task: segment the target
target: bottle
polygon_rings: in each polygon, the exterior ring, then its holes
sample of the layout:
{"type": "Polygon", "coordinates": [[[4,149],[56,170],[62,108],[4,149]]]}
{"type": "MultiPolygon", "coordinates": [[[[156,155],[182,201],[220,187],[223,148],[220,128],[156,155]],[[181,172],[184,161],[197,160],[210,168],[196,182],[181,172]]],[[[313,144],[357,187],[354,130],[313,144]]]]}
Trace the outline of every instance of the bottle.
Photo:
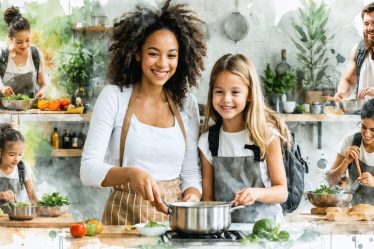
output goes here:
{"type": "Polygon", "coordinates": [[[51,145],[53,149],[59,149],[59,135],[56,127],[54,127],[54,130],[51,136],[51,145]]]}
{"type": "Polygon", "coordinates": [[[86,139],[86,135],[82,132],[81,131],[78,135],[78,148],[81,149],[85,146],[84,145],[86,139]]]}
{"type": "Polygon", "coordinates": [[[71,143],[71,148],[73,149],[77,149],[78,147],[78,138],[75,132],[74,132],[72,136],[71,143]]]}
{"type": "Polygon", "coordinates": [[[286,49],[282,49],[281,52],[281,63],[279,63],[276,67],[275,71],[276,71],[277,76],[279,76],[283,74],[287,71],[291,69],[291,67],[286,61],[286,49]]]}
{"type": "Polygon", "coordinates": [[[67,130],[64,130],[64,132],[62,138],[62,148],[65,149],[69,149],[71,144],[70,142],[70,138],[69,134],[67,130]]]}

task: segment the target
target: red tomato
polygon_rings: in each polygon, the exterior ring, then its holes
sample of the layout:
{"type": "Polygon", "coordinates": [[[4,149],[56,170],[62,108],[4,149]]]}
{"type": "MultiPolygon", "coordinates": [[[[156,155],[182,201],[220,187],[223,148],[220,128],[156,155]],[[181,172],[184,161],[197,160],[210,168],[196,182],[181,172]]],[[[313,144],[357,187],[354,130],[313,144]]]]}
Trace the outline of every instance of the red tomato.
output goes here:
{"type": "Polygon", "coordinates": [[[67,98],[62,98],[59,100],[60,106],[60,110],[62,110],[66,111],[70,103],[70,100],[67,98]]]}
{"type": "Polygon", "coordinates": [[[70,227],[70,232],[72,236],[76,238],[80,238],[84,236],[86,234],[87,230],[87,226],[85,222],[79,222],[81,223],[72,224],[70,227]]]}

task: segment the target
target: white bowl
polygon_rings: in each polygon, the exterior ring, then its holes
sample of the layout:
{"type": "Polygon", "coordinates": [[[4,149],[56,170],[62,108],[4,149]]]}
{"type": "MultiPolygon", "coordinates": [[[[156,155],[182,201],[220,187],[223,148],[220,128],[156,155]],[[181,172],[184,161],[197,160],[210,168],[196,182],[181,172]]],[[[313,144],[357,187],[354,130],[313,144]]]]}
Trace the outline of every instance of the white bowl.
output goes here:
{"type": "Polygon", "coordinates": [[[293,113],[296,106],[296,102],[294,101],[287,101],[283,103],[284,107],[284,111],[287,113],[293,113]]]}
{"type": "Polygon", "coordinates": [[[135,227],[140,234],[144,236],[159,236],[165,233],[166,232],[168,227],[165,225],[161,223],[161,224],[165,226],[155,227],[145,227],[146,224],[149,224],[147,223],[138,223],[140,224],[135,224],[135,227]]]}

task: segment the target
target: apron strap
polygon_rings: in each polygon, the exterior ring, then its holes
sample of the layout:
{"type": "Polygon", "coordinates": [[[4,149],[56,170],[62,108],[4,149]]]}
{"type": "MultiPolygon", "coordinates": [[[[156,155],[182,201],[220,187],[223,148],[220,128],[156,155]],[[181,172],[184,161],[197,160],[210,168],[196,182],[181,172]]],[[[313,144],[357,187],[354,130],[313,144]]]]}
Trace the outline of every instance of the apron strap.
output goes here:
{"type": "MultiPolygon", "coordinates": [[[[120,162],[119,160],[120,166],[122,166],[126,139],[130,125],[131,118],[134,112],[134,104],[137,97],[139,93],[139,84],[134,84],[133,88],[127,109],[123,122],[121,134],[120,145],[120,162]]],[[[180,113],[173,100],[168,92],[169,91],[165,91],[165,94],[171,110],[173,114],[176,118],[182,132],[185,141],[186,143],[186,133],[185,129],[180,113]]]]}

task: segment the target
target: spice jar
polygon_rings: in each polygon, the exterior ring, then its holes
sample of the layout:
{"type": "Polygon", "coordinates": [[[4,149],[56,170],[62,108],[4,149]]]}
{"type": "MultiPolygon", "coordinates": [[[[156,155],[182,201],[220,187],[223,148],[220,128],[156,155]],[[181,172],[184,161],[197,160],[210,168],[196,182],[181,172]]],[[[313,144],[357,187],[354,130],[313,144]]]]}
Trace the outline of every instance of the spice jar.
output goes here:
{"type": "Polygon", "coordinates": [[[320,102],[312,102],[312,104],[310,108],[310,112],[313,114],[321,114],[322,112],[322,106],[320,102]]]}

